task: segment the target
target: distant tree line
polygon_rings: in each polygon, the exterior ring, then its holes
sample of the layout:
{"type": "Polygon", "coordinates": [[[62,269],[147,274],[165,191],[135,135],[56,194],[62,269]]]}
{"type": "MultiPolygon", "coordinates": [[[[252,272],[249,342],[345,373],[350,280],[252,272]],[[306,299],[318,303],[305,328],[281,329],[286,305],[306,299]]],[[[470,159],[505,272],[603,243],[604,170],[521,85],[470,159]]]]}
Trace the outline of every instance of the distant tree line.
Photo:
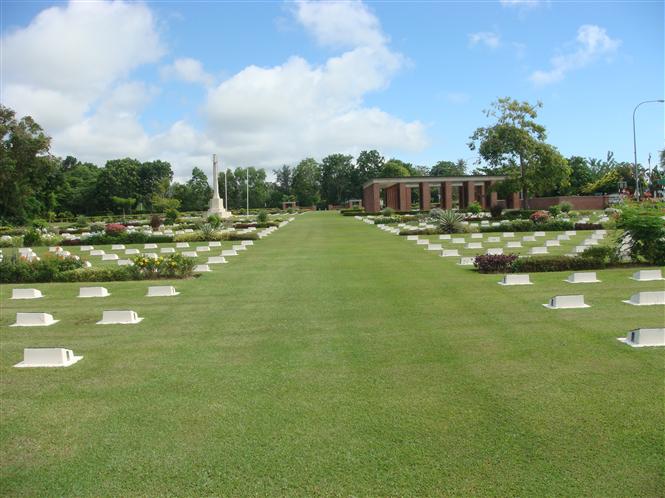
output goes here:
{"type": "MultiPolygon", "coordinates": [[[[313,158],[305,158],[295,165],[285,165],[275,171],[275,179],[269,182],[265,168],[240,167],[220,173],[218,180],[221,196],[227,191],[227,206],[232,209],[245,208],[249,182],[249,208],[280,207],[283,201],[296,201],[302,206],[340,205],[348,200],[362,198],[362,186],[367,180],[378,177],[437,176],[458,176],[468,174],[502,174],[509,179],[496,187],[507,192],[521,190],[528,195],[584,195],[617,192],[619,182],[626,182],[628,188],[635,188],[633,164],[615,160],[611,151],[604,160],[572,156],[566,159],[547,141],[545,128],[536,122],[538,104],[534,105],[506,98],[497,100],[485,114],[495,122],[489,126],[478,128],[470,138],[469,149],[477,151],[481,161],[472,172],[464,160],[442,160],[431,166],[414,165],[396,158],[386,159],[376,150],[363,151],[356,157],[343,154],[331,154],[318,161],[313,158]]],[[[129,158],[108,160],[103,167],[68,156],[63,159],[50,154],[50,138],[31,117],[17,118],[11,109],[0,105],[0,223],[10,222],[19,223],[38,217],[50,219],[108,213],[162,212],[170,208],[185,211],[203,211],[207,208],[212,191],[203,168],[194,167],[187,182],[174,182],[171,163],[159,160],[143,162],[129,158]]],[[[643,185],[662,177],[665,170],[665,155],[661,153],[658,164],[648,172],[641,168],[643,185]]]]}

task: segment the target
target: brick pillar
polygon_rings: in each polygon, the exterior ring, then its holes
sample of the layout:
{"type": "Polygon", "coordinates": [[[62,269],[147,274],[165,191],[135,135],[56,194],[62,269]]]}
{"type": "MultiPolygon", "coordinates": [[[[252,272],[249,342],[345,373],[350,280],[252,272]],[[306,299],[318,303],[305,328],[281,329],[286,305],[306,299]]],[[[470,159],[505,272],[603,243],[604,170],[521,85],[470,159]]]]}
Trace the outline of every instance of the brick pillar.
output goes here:
{"type": "Polygon", "coordinates": [[[399,211],[411,211],[411,189],[403,183],[398,183],[399,193],[399,211]]]}
{"type": "Polygon", "coordinates": [[[390,187],[386,188],[386,206],[391,208],[395,210],[399,210],[399,192],[398,185],[396,184],[390,187]]]}
{"type": "Polygon", "coordinates": [[[431,192],[430,185],[424,182],[420,182],[419,186],[420,202],[420,211],[429,211],[431,208],[431,192]]]}
{"type": "Polygon", "coordinates": [[[363,198],[362,203],[364,208],[366,212],[370,212],[374,213],[380,211],[380,188],[379,184],[371,184],[363,189],[363,198]]]}
{"type": "Polygon", "coordinates": [[[521,207],[520,199],[518,191],[510,194],[509,199],[510,207],[514,209],[520,209],[521,207]]]}
{"type": "Polygon", "coordinates": [[[488,208],[490,208],[498,204],[498,196],[497,192],[491,190],[496,183],[496,181],[489,181],[485,183],[485,196],[487,200],[488,208]]]}
{"type": "Polygon", "coordinates": [[[470,204],[475,201],[475,186],[474,182],[470,181],[464,181],[463,184],[464,197],[465,203],[464,207],[466,208],[470,204]]]}
{"type": "Polygon", "coordinates": [[[441,209],[452,209],[452,186],[451,182],[446,181],[441,183],[440,191],[441,203],[441,209]]]}

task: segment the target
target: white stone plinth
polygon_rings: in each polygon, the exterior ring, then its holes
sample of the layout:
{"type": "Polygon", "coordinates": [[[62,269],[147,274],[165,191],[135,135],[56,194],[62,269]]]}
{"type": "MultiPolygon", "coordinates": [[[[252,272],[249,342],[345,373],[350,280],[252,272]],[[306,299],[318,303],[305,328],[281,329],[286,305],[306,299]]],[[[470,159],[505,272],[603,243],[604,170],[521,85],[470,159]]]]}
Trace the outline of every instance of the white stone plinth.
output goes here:
{"type": "Polygon", "coordinates": [[[16,322],[9,327],[34,326],[50,326],[60,321],[58,320],[54,320],[52,315],[47,313],[37,313],[31,312],[25,313],[16,312],[16,322]]]}
{"type": "Polygon", "coordinates": [[[655,270],[641,270],[634,273],[631,279],[638,281],[658,281],[665,280],[662,275],[660,268],[655,270]]]}
{"type": "Polygon", "coordinates": [[[72,365],[81,360],[84,356],[75,356],[72,350],[61,348],[24,348],[24,360],[13,367],[21,368],[44,367],[67,367],[72,365]]]}
{"type": "Polygon", "coordinates": [[[459,253],[457,249],[445,249],[441,251],[440,256],[441,257],[459,257],[459,253]]]}
{"type": "Polygon", "coordinates": [[[501,281],[498,282],[499,285],[509,286],[516,285],[532,285],[529,274],[508,274],[503,277],[501,281]]]}
{"type": "Polygon", "coordinates": [[[139,318],[136,312],[129,310],[117,310],[113,311],[103,311],[102,320],[98,321],[97,324],[136,324],[142,321],[144,319],[140,317],[139,318]]]}
{"type": "Polygon", "coordinates": [[[111,295],[106,288],[102,287],[82,287],[79,289],[79,293],[78,297],[81,298],[107,297],[111,295]]]}
{"type": "Polygon", "coordinates": [[[549,303],[542,305],[545,307],[551,309],[566,309],[589,308],[589,305],[585,304],[583,295],[565,295],[561,296],[555,296],[551,298],[549,303]]]}
{"type": "Polygon", "coordinates": [[[37,299],[43,297],[42,293],[38,289],[30,288],[25,288],[21,289],[17,288],[12,290],[12,295],[11,299],[37,299]]]}
{"type": "Polygon", "coordinates": [[[665,291],[650,291],[645,292],[640,292],[635,294],[630,297],[630,300],[624,300],[623,302],[628,304],[640,306],[655,305],[665,305],[665,291]]]}
{"type": "Polygon", "coordinates": [[[195,272],[209,272],[211,271],[208,265],[206,264],[199,264],[201,265],[196,265],[193,270],[195,272]]]}
{"type": "Polygon", "coordinates": [[[148,286],[148,292],[146,297],[163,297],[174,296],[179,295],[174,286],[148,286]]]}
{"type": "Polygon", "coordinates": [[[618,340],[633,347],[642,347],[665,346],[665,328],[643,328],[630,331],[626,338],[618,338],[618,340]]]}
{"type": "Polygon", "coordinates": [[[597,279],[596,272],[575,272],[570,275],[563,281],[570,283],[597,283],[602,281],[597,279]]]}

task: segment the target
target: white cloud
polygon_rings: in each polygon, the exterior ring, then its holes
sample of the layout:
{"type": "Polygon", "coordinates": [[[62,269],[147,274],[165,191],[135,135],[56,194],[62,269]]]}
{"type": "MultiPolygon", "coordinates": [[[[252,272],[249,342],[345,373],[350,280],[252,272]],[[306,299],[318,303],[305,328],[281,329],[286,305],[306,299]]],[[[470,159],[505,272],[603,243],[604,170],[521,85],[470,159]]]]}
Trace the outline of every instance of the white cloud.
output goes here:
{"type": "Polygon", "coordinates": [[[172,78],[191,83],[199,83],[208,86],[212,85],[214,81],[214,78],[204,70],[202,63],[198,60],[191,58],[180,58],[175,60],[172,64],[162,67],[160,72],[163,78],[172,78]]]}
{"type": "Polygon", "coordinates": [[[495,49],[499,47],[501,43],[500,37],[498,33],[492,32],[476,32],[468,35],[470,45],[475,46],[479,44],[483,44],[491,49],[495,49]]]}
{"type": "Polygon", "coordinates": [[[362,2],[353,0],[349,1],[322,2],[300,0],[295,3],[295,15],[297,20],[314,35],[320,44],[341,47],[348,47],[367,46],[374,47],[384,45],[387,40],[381,30],[379,21],[362,2]]]}
{"type": "Polygon", "coordinates": [[[424,125],[417,121],[405,122],[379,109],[363,107],[365,94],[385,88],[404,63],[404,58],[387,47],[387,37],[382,34],[378,20],[359,2],[322,3],[301,1],[297,3],[296,19],[322,43],[329,45],[350,44],[353,48],[315,67],[300,57],[292,57],[283,64],[267,68],[249,66],[209,91],[205,109],[211,136],[218,137],[223,155],[233,161],[270,167],[284,163],[291,163],[309,155],[319,157],[334,152],[356,152],[365,148],[401,150],[421,150],[427,143],[424,125]]]}
{"type": "Polygon", "coordinates": [[[576,47],[573,51],[553,57],[551,61],[551,69],[546,71],[540,70],[534,71],[530,76],[530,80],[537,85],[544,85],[554,83],[563,80],[566,74],[573,70],[582,68],[587,66],[599,58],[604,56],[608,57],[614,54],[620,45],[622,40],[609,38],[605,29],[595,25],[583,25],[579,29],[574,43],[576,47]]]}
{"type": "Polygon", "coordinates": [[[4,103],[12,107],[20,114],[30,114],[45,126],[55,128],[78,121],[84,112],[118,80],[126,77],[131,70],[142,64],[155,61],[162,55],[163,51],[151,12],[145,5],[119,2],[71,2],[65,7],[51,7],[40,12],[27,27],[6,34],[1,41],[2,92],[4,103]],[[29,95],[38,95],[33,100],[29,95]]]}
{"type": "Polygon", "coordinates": [[[53,138],[53,152],[101,164],[112,158],[130,156],[142,160],[161,158],[172,163],[176,178],[188,177],[193,166],[208,167],[211,153],[218,153],[226,166],[252,165],[270,167],[295,162],[310,155],[318,157],[334,152],[356,153],[365,148],[378,148],[387,153],[422,149],[427,143],[425,128],[419,121],[405,121],[382,110],[364,105],[366,94],[384,89],[405,63],[404,56],[391,50],[377,18],[361,2],[323,3],[301,1],[291,10],[296,20],[322,44],[342,48],[339,54],[316,66],[300,57],[292,57],[280,64],[263,68],[251,65],[216,86],[199,60],[183,57],[160,69],[163,75],[209,86],[200,110],[205,119],[200,130],[183,120],[165,124],[162,132],[148,132],[143,123],[144,109],[160,90],[141,81],[131,80],[133,70],[141,65],[157,63],[164,52],[152,13],[145,4],[114,2],[71,3],[66,6],[46,9],[24,28],[2,37],[3,103],[15,109],[19,115],[31,114],[53,138]]]}

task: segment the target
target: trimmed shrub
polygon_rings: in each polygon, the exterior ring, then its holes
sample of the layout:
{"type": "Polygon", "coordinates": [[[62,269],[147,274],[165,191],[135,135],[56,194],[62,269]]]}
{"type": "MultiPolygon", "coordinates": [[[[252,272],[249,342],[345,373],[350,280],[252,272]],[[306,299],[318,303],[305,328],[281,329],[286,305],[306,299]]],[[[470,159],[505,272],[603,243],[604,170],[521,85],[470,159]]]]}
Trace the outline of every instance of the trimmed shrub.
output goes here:
{"type": "Polygon", "coordinates": [[[515,209],[513,210],[508,210],[504,211],[503,216],[506,219],[530,219],[530,217],[536,210],[520,209],[515,209]]]}
{"type": "Polygon", "coordinates": [[[466,210],[471,213],[474,214],[478,214],[483,211],[482,210],[482,206],[476,201],[474,201],[467,206],[466,210]]]}
{"type": "Polygon", "coordinates": [[[598,259],[591,258],[560,256],[549,256],[547,257],[529,257],[517,259],[512,266],[512,271],[517,272],[545,272],[566,271],[585,270],[600,269],[605,268],[606,264],[598,259]]]}
{"type": "Polygon", "coordinates": [[[433,235],[441,233],[439,229],[425,228],[419,228],[415,227],[412,229],[402,229],[398,235],[404,236],[411,235],[433,235]]]}
{"type": "Polygon", "coordinates": [[[593,230],[602,229],[604,225],[597,223],[575,223],[574,225],[574,229],[579,230],[593,230]]]}
{"type": "Polygon", "coordinates": [[[573,207],[571,203],[566,201],[559,203],[559,207],[562,213],[569,213],[572,209],[573,207]]]}
{"type": "Polygon", "coordinates": [[[171,278],[184,278],[191,277],[195,263],[193,259],[185,257],[180,254],[173,254],[165,257],[161,256],[155,259],[141,256],[133,258],[134,265],[126,267],[134,278],[138,280],[148,279],[171,278]]]}
{"type": "Polygon", "coordinates": [[[42,237],[41,239],[41,234],[38,230],[34,229],[30,229],[24,234],[23,239],[23,245],[27,247],[37,246],[41,245],[42,237]]]}
{"type": "Polygon", "coordinates": [[[485,254],[476,256],[474,260],[474,265],[480,273],[504,273],[511,272],[513,264],[518,258],[518,254],[490,255],[485,254]]]}
{"type": "Polygon", "coordinates": [[[382,210],[381,209],[381,214],[385,217],[390,217],[394,215],[395,211],[393,208],[387,207],[382,210]]]}
{"type": "Polygon", "coordinates": [[[170,225],[175,224],[179,215],[179,214],[177,210],[178,209],[170,208],[166,210],[165,215],[165,223],[170,225]]]}
{"type": "Polygon", "coordinates": [[[257,222],[260,223],[266,223],[268,220],[268,214],[266,210],[260,210],[257,215],[257,222]]]}
{"type": "Polygon", "coordinates": [[[162,221],[159,215],[155,214],[153,214],[150,219],[150,225],[153,230],[158,230],[162,223],[162,221]]]}
{"type": "Polygon", "coordinates": [[[124,225],[116,223],[110,223],[112,224],[107,224],[105,228],[105,233],[110,236],[116,236],[121,234],[126,231],[126,227],[124,225]]]}
{"type": "Polygon", "coordinates": [[[535,212],[528,218],[532,221],[537,224],[543,223],[549,220],[550,218],[550,212],[540,210],[535,212]]]}
{"type": "Polygon", "coordinates": [[[660,209],[651,208],[641,205],[628,205],[623,208],[616,227],[623,229],[622,242],[629,247],[630,254],[633,261],[643,260],[649,263],[660,265],[665,265],[665,221],[662,217],[663,213],[660,209]]]}
{"type": "Polygon", "coordinates": [[[7,258],[0,262],[0,283],[22,283],[59,281],[59,278],[62,273],[83,267],[83,261],[70,257],[65,257],[53,256],[49,254],[38,261],[27,261],[26,259],[15,257],[7,258]]]}
{"type": "Polygon", "coordinates": [[[548,210],[549,214],[554,217],[558,216],[562,211],[560,205],[553,205],[548,208],[548,210]]]}
{"type": "Polygon", "coordinates": [[[503,208],[499,205],[494,205],[490,207],[490,211],[492,218],[497,219],[498,219],[502,216],[503,208]]]}
{"type": "Polygon", "coordinates": [[[380,217],[376,218],[373,220],[375,225],[388,224],[399,223],[400,221],[400,217],[392,216],[394,217],[380,217]]]}

